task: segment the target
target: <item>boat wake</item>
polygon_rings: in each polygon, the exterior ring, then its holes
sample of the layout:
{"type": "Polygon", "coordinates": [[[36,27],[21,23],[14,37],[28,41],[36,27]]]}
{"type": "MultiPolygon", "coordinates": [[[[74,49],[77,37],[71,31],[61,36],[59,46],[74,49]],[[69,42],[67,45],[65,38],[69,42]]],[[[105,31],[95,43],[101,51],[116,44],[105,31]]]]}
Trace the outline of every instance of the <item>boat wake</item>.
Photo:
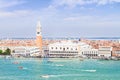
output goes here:
{"type": "Polygon", "coordinates": [[[89,72],[96,72],[96,70],[82,70],[80,71],[89,72]]]}
{"type": "Polygon", "coordinates": [[[59,75],[41,75],[40,77],[44,78],[57,77],[62,77],[65,76],[63,77],[74,76],[82,76],[79,74],[61,74],[59,75]]]}
{"type": "Polygon", "coordinates": [[[59,64],[54,65],[59,67],[60,66],[61,67],[65,65],[59,64]]]}

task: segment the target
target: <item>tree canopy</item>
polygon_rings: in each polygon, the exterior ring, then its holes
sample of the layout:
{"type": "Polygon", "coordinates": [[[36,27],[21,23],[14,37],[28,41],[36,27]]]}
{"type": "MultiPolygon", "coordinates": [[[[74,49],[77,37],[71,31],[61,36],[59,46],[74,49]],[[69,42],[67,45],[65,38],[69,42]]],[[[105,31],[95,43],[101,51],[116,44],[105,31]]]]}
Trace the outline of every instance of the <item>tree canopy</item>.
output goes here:
{"type": "Polygon", "coordinates": [[[1,50],[0,51],[0,55],[10,55],[11,53],[11,51],[8,47],[5,51],[1,50]]]}

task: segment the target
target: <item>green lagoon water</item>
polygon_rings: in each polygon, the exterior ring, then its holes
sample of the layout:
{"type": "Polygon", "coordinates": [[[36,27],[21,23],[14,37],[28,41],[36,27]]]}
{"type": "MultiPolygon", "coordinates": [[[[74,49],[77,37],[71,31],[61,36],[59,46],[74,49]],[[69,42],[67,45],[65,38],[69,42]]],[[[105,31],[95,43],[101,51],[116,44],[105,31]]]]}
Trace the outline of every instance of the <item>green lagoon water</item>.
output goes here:
{"type": "Polygon", "coordinates": [[[94,60],[90,59],[81,61],[78,59],[66,59],[60,58],[62,59],[9,59],[11,60],[5,59],[0,59],[0,80],[120,80],[120,61],[106,61],[94,60]],[[15,64],[16,62],[20,64],[15,64]],[[22,69],[20,68],[21,66],[22,68],[22,69]]]}

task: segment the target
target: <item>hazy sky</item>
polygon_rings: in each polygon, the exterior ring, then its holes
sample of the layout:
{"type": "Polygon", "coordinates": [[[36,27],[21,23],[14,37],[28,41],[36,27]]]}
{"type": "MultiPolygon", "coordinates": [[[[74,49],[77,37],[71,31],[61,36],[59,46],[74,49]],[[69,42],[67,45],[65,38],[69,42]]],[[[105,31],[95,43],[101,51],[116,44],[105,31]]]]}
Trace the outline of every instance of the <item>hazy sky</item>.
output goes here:
{"type": "Polygon", "coordinates": [[[42,29],[42,35],[45,37],[94,37],[99,36],[105,37],[105,36],[109,37],[113,37],[120,36],[120,0],[0,0],[0,36],[1,38],[6,37],[35,37],[36,33],[35,35],[37,21],[39,20],[41,21],[42,29]]]}

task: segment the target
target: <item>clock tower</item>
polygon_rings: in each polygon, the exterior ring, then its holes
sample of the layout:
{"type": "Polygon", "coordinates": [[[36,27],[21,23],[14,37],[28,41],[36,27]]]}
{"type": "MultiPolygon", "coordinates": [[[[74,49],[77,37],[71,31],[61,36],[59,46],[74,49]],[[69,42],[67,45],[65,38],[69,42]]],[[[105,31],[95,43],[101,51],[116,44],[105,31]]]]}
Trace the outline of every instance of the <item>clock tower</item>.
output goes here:
{"type": "Polygon", "coordinates": [[[41,25],[39,20],[37,24],[36,35],[36,43],[37,47],[39,47],[42,52],[42,38],[41,29],[41,25]]]}

